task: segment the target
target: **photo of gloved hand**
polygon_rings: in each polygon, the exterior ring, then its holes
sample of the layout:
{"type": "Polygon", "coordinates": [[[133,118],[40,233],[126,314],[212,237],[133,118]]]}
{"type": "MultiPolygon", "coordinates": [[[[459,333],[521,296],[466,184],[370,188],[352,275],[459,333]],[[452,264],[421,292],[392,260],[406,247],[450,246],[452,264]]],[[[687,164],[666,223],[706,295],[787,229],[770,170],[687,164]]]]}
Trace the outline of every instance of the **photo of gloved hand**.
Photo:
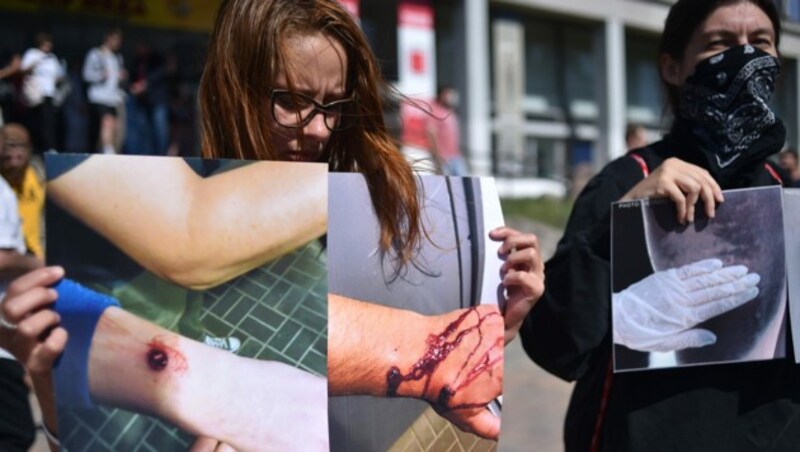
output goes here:
{"type": "Polygon", "coordinates": [[[612,296],[613,342],[633,350],[649,352],[667,352],[711,345],[716,342],[716,335],[707,329],[693,328],[698,324],[732,310],[754,299],[759,292],[760,275],[750,272],[746,266],[738,265],[725,267],[720,259],[707,259],[680,267],[656,272],[612,296]]]}

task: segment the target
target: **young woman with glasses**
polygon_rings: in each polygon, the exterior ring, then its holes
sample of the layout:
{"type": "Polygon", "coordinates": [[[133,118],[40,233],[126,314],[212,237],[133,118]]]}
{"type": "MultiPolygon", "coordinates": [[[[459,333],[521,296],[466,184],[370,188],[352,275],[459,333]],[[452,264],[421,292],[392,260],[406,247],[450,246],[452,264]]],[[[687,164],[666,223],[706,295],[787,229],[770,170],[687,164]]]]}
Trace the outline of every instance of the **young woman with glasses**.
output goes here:
{"type": "MultiPolygon", "coordinates": [[[[381,229],[379,248],[398,267],[411,264],[424,238],[416,177],[383,124],[381,93],[386,84],[365,38],[349,13],[335,0],[232,0],[221,4],[200,88],[204,157],[313,162],[326,162],[331,171],[358,172],[365,177],[381,229]]],[[[328,346],[328,384],[331,395],[362,394],[416,397],[427,400],[458,426],[489,438],[497,438],[500,423],[479,403],[491,401],[502,390],[502,361],[467,391],[449,402],[473,408],[452,410],[440,404],[440,393],[469,356],[454,352],[429,385],[411,384],[388,388],[386,372],[395,367],[408,369],[420,358],[420,347],[432,331],[440,331],[461,315],[461,310],[431,318],[330,294],[329,301],[328,346]],[[393,353],[396,344],[411,344],[408,357],[393,353]],[[419,325],[411,331],[401,326],[419,325]]],[[[505,228],[490,232],[490,238],[502,242],[497,252],[506,259],[503,280],[508,296],[507,307],[497,321],[505,324],[505,338],[499,337],[500,345],[513,339],[525,315],[543,291],[542,265],[536,237],[505,228]]],[[[164,251],[134,235],[124,233],[126,221],[118,216],[103,234],[147,269],[188,286],[209,287],[247,270],[224,261],[230,253],[201,256],[192,262],[199,274],[175,272],[164,251]],[[148,246],[148,252],[135,251],[148,246]]],[[[64,272],[51,268],[30,274],[12,287],[2,307],[5,320],[19,326],[42,314],[42,307],[53,302],[53,293],[36,289],[56,282],[64,272]]],[[[55,317],[39,321],[36,327],[4,332],[27,345],[19,358],[32,368],[46,371],[66,341],[55,317]]],[[[122,165],[89,160],[52,183],[53,190],[71,180],[73,184],[89,183],[88,170],[96,177],[123,178],[124,171],[110,171],[108,165],[122,165]]],[[[95,207],[104,203],[64,193],[58,202],[91,225],[107,215],[95,207]]],[[[291,205],[300,206],[305,223],[325,222],[324,210],[314,206],[326,195],[321,188],[315,194],[291,205]]],[[[254,234],[250,230],[240,232],[243,238],[239,258],[257,252],[253,242],[271,240],[268,233],[254,234]]],[[[284,176],[264,173],[264,185],[280,186],[291,196],[296,183],[284,176]]],[[[292,231],[291,225],[265,221],[278,230],[292,231]]],[[[304,234],[301,244],[321,233],[316,230],[304,234]]],[[[231,440],[217,435],[204,435],[230,444],[231,440]]],[[[201,235],[201,240],[212,242],[219,237],[201,235]]],[[[229,235],[240,225],[230,224],[229,235]]],[[[243,186],[230,190],[254,190],[243,186]]]]}

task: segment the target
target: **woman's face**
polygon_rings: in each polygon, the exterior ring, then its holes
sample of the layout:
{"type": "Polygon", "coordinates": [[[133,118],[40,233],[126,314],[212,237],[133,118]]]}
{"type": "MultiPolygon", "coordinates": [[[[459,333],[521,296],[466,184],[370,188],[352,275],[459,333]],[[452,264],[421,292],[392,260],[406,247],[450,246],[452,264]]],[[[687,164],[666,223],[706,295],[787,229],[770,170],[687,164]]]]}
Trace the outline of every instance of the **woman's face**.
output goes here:
{"type": "Polygon", "coordinates": [[[720,6],[695,30],[686,48],[682,59],[678,60],[666,54],[661,56],[661,69],[665,79],[669,84],[680,87],[693,72],[698,63],[729,48],[741,45],[749,44],[775,56],[779,55],[775,44],[775,31],[769,18],[761,8],[750,2],[739,2],[720,6]]]}
{"type": "MultiPolygon", "coordinates": [[[[274,83],[274,89],[289,89],[286,72],[290,72],[294,92],[306,95],[323,105],[350,96],[346,91],[347,58],[344,49],[338,41],[319,33],[312,35],[292,37],[286,42],[288,50],[286,68],[279,68],[274,83]]],[[[325,115],[318,111],[310,122],[299,129],[303,139],[299,139],[298,129],[290,129],[277,124],[270,114],[270,128],[273,148],[281,160],[315,162],[320,160],[326,145],[332,133],[325,124],[325,115]]]]}

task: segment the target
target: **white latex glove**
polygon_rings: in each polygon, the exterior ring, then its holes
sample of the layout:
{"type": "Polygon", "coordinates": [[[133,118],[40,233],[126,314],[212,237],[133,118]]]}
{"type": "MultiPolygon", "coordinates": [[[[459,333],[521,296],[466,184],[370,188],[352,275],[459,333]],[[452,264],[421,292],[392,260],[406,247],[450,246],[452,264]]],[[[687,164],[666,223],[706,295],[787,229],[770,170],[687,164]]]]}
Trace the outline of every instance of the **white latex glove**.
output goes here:
{"type": "Polygon", "coordinates": [[[634,350],[652,352],[665,352],[707,346],[716,343],[716,336],[710,331],[703,329],[692,329],[698,324],[734,309],[755,298],[758,294],[759,274],[749,273],[747,267],[741,265],[724,267],[722,261],[714,258],[693,263],[679,268],[656,272],[619,293],[612,294],[613,338],[614,342],[634,350]]]}

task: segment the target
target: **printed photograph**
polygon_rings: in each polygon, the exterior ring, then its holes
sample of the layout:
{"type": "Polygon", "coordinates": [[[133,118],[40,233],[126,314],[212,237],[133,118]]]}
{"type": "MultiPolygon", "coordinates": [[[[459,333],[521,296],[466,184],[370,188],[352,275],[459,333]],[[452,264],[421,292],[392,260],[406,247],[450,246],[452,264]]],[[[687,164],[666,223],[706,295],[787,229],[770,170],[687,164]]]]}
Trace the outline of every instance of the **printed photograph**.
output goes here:
{"type": "MultiPolygon", "coordinates": [[[[800,230],[797,226],[800,222],[800,189],[794,188],[784,189],[784,211],[787,275],[800,275],[800,230]]],[[[792,326],[792,338],[795,362],[800,363],[800,328],[800,278],[792,277],[788,279],[788,291],[790,322],[792,326]]]]}
{"type": "Polygon", "coordinates": [[[328,253],[330,295],[328,369],[330,384],[329,404],[331,451],[373,450],[495,450],[499,433],[502,386],[504,325],[500,306],[504,299],[500,276],[502,262],[498,255],[499,243],[489,239],[489,231],[504,224],[495,184],[487,179],[434,176],[420,176],[423,225],[418,245],[407,256],[399,245],[384,253],[380,245],[384,227],[375,212],[365,178],[352,174],[330,174],[328,253]]]}
{"type": "Polygon", "coordinates": [[[66,276],[56,287],[59,297],[54,306],[69,337],[54,372],[60,442],[65,451],[125,450],[177,451],[196,450],[264,450],[265,444],[276,450],[327,451],[327,278],[324,240],[327,224],[327,165],[275,162],[253,162],[150,157],[47,154],[47,264],[64,266],[66,276]]]}
{"type": "Polygon", "coordinates": [[[612,214],[612,310],[615,371],[775,359],[785,357],[786,283],[782,191],[780,187],[759,188],[724,191],[725,201],[717,206],[715,218],[706,218],[701,204],[696,207],[696,222],[683,225],[677,222],[674,203],[668,200],[644,200],[613,204],[612,214]]]}

